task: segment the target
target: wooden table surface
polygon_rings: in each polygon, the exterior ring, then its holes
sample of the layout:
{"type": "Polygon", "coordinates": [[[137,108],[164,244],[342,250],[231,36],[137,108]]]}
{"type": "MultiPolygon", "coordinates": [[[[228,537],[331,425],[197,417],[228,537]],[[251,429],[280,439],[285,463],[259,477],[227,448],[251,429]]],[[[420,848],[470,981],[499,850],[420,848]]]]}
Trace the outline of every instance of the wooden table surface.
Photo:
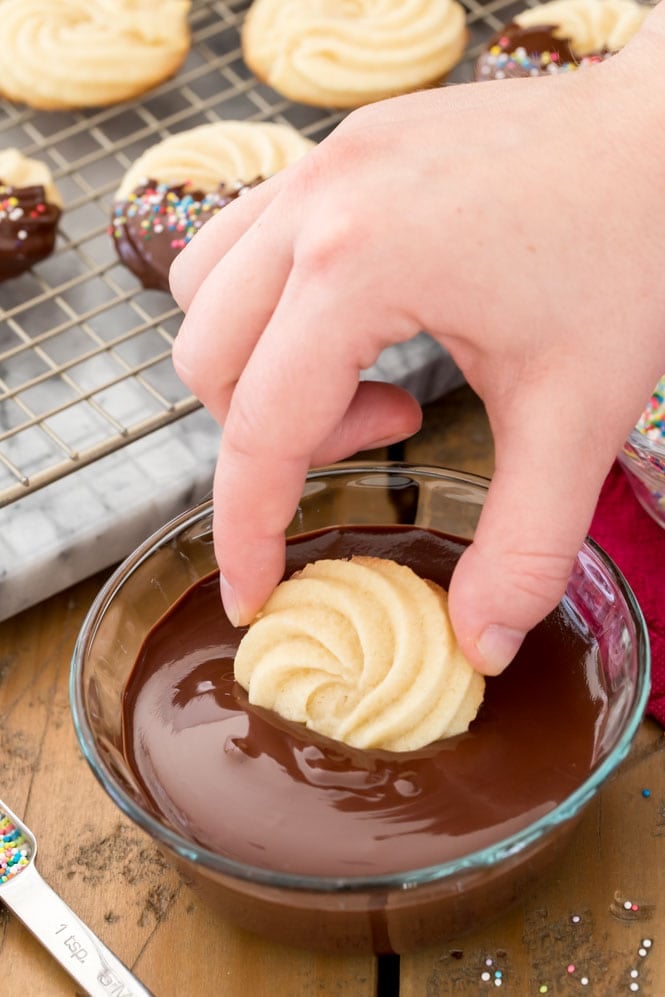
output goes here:
{"type": "MultiPolygon", "coordinates": [[[[37,865],[43,877],[158,997],[228,997],[333,994],[343,997],[435,997],[440,994],[479,995],[500,992],[507,995],[630,994],[665,996],[665,737],[656,723],[644,721],[629,758],[593,801],[572,844],[552,878],[524,896],[521,905],[489,927],[402,959],[342,958],[277,947],[239,931],[206,909],[166,864],[149,839],[129,823],[101,789],[78,750],[69,712],[68,675],[70,656],[80,624],[104,577],[101,573],[0,625],[0,798],[29,824],[39,843],[37,865]]],[[[423,430],[406,445],[405,459],[491,474],[493,449],[483,407],[468,388],[462,388],[427,408],[423,430]]],[[[57,997],[81,992],[27,930],[0,905],[0,981],[0,994],[57,997]]]]}

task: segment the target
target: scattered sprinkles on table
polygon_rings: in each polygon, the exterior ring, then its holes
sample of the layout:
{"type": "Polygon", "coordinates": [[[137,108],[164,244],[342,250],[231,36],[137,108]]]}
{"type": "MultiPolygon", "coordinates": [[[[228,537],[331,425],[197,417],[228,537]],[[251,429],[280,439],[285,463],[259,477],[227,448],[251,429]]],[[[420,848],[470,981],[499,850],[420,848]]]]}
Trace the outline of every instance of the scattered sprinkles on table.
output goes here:
{"type": "MultiPolygon", "coordinates": [[[[633,993],[639,992],[641,988],[638,981],[640,973],[638,968],[633,967],[629,972],[629,991],[633,993]]],[[[638,955],[642,960],[647,956],[652,945],[652,939],[648,938],[643,938],[638,949],[638,955]]]]}
{"type": "Polygon", "coordinates": [[[0,886],[17,875],[29,864],[31,856],[31,847],[30,843],[9,817],[4,814],[0,813],[0,837],[1,841],[0,856],[0,886]]]}
{"type": "Polygon", "coordinates": [[[637,954],[642,958],[646,957],[653,943],[650,938],[643,938],[637,954]]]}
{"type": "Polygon", "coordinates": [[[487,968],[481,972],[480,977],[481,982],[486,983],[492,982],[496,988],[500,988],[503,984],[503,971],[500,969],[494,966],[494,960],[488,956],[484,961],[487,968]]]}
{"type": "MultiPolygon", "coordinates": [[[[643,936],[637,949],[638,962],[633,956],[624,970],[625,991],[629,993],[637,993],[642,991],[640,965],[649,954],[654,943],[652,938],[643,936]]],[[[505,972],[490,955],[482,956],[478,979],[482,986],[479,993],[488,994],[493,988],[501,988],[506,979],[505,972]]],[[[587,966],[581,966],[569,957],[569,961],[564,961],[560,969],[569,978],[572,986],[578,986],[588,992],[594,992],[600,981],[594,977],[587,966]]],[[[645,905],[641,906],[634,901],[615,895],[613,905],[634,914],[636,911],[652,909],[645,905]]],[[[560,993],[561,977],[558,984],[551,979],[542,978],[536,983],[538,995],[547,995],[553,992],[560,993]]],[[[569,923],[577,928],[583,921],[582,914],[574,913],[568,917],[569,923]]],[[[450,954],[453,958],[461,960],[464,956],[463,950],[451,950],[450,954]]],[[[506,950],[497,950],[497,954],[504,959],[507,955],[506,950]]],[[[571,943],[576,934],[575,929],[568,937],[571,943]]],[[[589,963],[589,953],[586,952],[584,961],[589,963]]],[[[563,940],[564,934],[555,934],[559,940],[563,940]]]]}

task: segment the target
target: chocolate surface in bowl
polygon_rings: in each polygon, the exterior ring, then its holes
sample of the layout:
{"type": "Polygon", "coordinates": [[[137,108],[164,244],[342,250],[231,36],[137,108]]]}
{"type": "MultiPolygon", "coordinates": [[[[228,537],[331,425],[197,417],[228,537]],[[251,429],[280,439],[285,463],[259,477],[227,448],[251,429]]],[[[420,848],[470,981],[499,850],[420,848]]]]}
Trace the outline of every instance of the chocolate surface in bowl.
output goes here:
{"type": "MultiPolygon", "coordinates": [[[[508,837],[549,812],[585,780],[596,763],[607,717],[607,697],[597,644],[579,619],[563,604],[530,634],[517,660],[502,676],[488,681],[484,703],[468,733],[411,752],[359,751],[248,704],[246,693],[233,679],[233,657],[242,633],[230,625],[221,606],[216,572],[194,585],[152,629],[143,646],[124,698],[126,760],[143,784],[156,816],[182,835],[218,853],[254,866],[305,875],[383,875],[437,864],[462,857],[508,837]]],[[[345,557],[360,553],[393,558],[445,587],[465,543],[431,530],[399,525],[388,527],[340,527],[292,538],[287,547],[287,575],[321,557],[345,557]]]]}

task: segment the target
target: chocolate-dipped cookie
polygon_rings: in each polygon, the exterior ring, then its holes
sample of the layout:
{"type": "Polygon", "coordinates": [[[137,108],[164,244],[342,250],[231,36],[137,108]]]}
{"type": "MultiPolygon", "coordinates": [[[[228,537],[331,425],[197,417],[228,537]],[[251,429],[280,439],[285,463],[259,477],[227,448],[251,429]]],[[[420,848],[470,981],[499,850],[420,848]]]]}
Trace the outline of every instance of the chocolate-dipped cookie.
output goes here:
{"type": "Polygon", "coordinates": [[[178,254],[202,226],[222,208],[259,182],[261,178],[256,178],[252,182],[228,189],[223,183],[214,191],[188,190],[184,184],[171,185],[148,179],[124,199],[114,201],[111,232],[119,258],[138,278],[145,288],[169,291],[168,275],[171,264],[178,254]]]}
{"type": "Polygon", "coordinates": [[[303,155],[313,144],[288,125],[260,122],[226,121],[205,125],[176,134],[149,148],[126,173],[114,199],[109,230],[120,259],[137,277],[146,288],[169,291],[168,276],[172,261],[205,223],[225,206],[260,182],[303,155]]]}
{"type": "Polygon", "coordinates": [[[492,38],[476,62],[475,77],[478,81],[520,77],[554,75],[602,62],[620,50],[638,30],[649,9],[635,0],[550,0],[550,2],[523,11],[492,38]]]}
{"type": "Polygon", "coordinates": [[[0,153],[0,281],[17,276],[50,254],[54,248],[62,202],[46,165],[24,156],[16,149],[9,149],[0,153]]]}

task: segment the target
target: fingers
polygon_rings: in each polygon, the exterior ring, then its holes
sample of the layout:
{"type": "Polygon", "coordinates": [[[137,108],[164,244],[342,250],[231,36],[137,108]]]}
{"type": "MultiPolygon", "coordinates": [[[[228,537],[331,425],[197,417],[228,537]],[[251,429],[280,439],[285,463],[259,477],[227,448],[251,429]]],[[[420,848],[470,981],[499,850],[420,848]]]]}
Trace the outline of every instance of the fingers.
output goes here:
{"type": "Polygon", "coordinates": [[[284,565],[284,532],[297,508],[306,474],[315,456],[317,463],[348,455],[347,451],[378,442],[377,434],[401,437],[420,425],[420,413],[414,401],[404,392],[387,385],[358,384],[359,372],[380,349],[381,338],[351,292],[340,296],[337,287],[350,288],[350,280],[299,280],[292,275],[272,318],[257,344],[236,386],[226,420],[215,482],[215,551],[223,578],[222,592],[228,615],[236,625],[251,620],[282,576],[284,565]]]}
{"type": "MultiPolygon", "coordinates": [[[[291,261],[289,245],[286,239],[274,242],[267,252],[256,226],[250,226],[237,240],[231,252],[212,264],[190,305],[173,346],[172,360],[178,376],[203,403],[218,422],[224,423],[235,385],[272,314],[290,273],[291,261]]],[[[191,243],[191,248],[220,217],[222,213],[204,226],[191,243]]],[[[211,243],[203,246],[203,253],[210,253],[209,262],[218,246],[211,243]]],[[[288,224],[277,221],[282,233],[288,232],[288,224]]],[[[221,232],[226,241],[226,229],[221,232]]]]}
{"type": "Polygon", "coordinates": [[[418,431],[422,423],[422,411],[419,404],[406,390],[387,383],[365,381],[360,383],[353,400],[344,414],[341,423],[336,426],[331,434],[311,453],[310,466],[323,465],[341,460],[359,451],[387,446],[405,439],[418,431]]]}
{"type": "Polygon", "coordinates": [[[225,442],[226,432],[222,439],[213,488],[213,533],[216,559],[220,569],[221,594],[226,613],[233,626],[248,624],[263,605],[283,575],[285,562],[285,530],[297,507],[308,468],[307,458],[272,458],[269,453],[246,455],[235,449],[232,443],[225,442]]]}
{"type": "Polygon", "coordinates": [[[282,177],[278,174],[248,191],[227,205],[213,218],[208,221],[175,259],[170,269],[169,278],[171,291],[179,307],[186,313],[203,282],[226,253],[257,220],[274,197],[282,177]]]}
{"type": "Polygon", "coordinates": [[[482,673],[498,674],[512,661],[527,631],[543,619],[562,598],[576,556],[588,528],[600,488],[612,462],[614,451],[610,440],[596,446],[572,445],[581,438],[580,427],[588,424],[579,408],[567,413],[556,407],[556,398],[566,399],[569,393],[543,393],[548,400],[528,396],[512,409],[511,417],[495,431],[496,468],[473,543],[464,553],[451,580],[449,603],[452,623],[465,655],[482,673]]]}

